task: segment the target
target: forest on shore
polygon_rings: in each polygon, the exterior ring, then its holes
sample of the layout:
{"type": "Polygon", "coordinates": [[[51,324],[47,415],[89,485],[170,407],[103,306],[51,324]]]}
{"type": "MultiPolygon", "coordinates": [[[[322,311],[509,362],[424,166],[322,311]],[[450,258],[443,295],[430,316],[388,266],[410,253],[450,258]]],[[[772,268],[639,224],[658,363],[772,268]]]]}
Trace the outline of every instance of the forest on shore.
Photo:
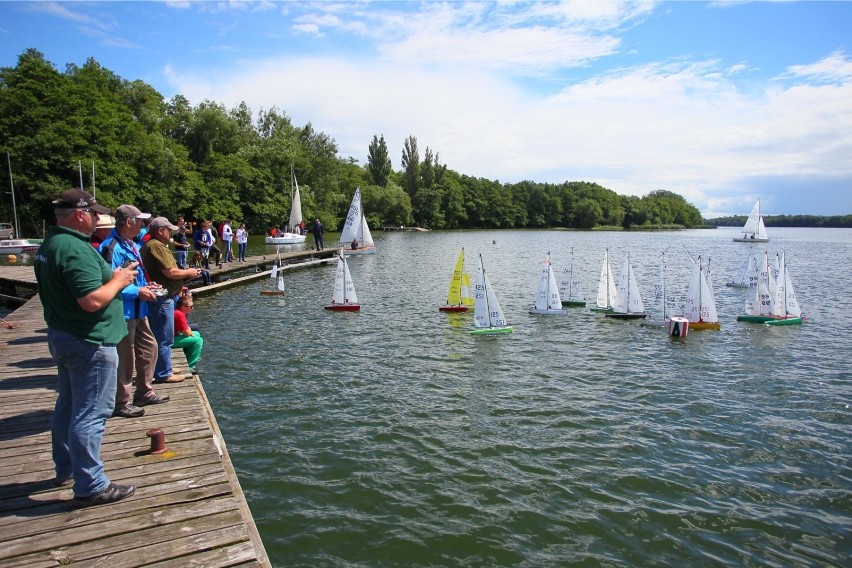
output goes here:
{"type": "Polygon", "coordinates": [[[421,157],[416,136],[405,138],[399,169],[394,170],[383,134],[365,141],[366,161],[340,156],[334,139],[310,125],[295,125],[286,112],[273,107],[255,112],[243,103],[231,109],[207,99],[194,106],[181,94],[168,100],[142,80],[124,80],[91,58],[83,65],[67,64],[63,72],[32,47],[21,54],[15,67],[0,68],[0,147],[8,157],[0,220],[12,220],[12,204],[7,189],[14,183],[17,211],[23,235],[39,234],[44,219],[51,219],[50,201],[65,188],[83,186],[110,208],[126,202],[168,218],[243,220],[253,234],[287,222],[290,210],[291,166],[299,183],[305,223],[319,216],[329,231],[340,230],[356,186],[361,188],[364,207],[370,226],[413,225],[435,229],[494,228],[644,229],[697,227],[706,225],[698,209],[676,193],[659,188],[642,197],[620,195],[595,183],[575,180],[557,184],[528,181],[509,183],[468,176],[440,163],[439,153],[427,146],[421,157]]]}

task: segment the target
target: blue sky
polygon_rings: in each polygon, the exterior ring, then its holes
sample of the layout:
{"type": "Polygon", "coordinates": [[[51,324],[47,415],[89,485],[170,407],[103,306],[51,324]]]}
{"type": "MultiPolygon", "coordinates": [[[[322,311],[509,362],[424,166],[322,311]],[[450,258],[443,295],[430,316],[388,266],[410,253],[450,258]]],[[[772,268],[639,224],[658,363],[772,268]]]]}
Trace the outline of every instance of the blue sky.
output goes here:
{"type": "Polygon", "coordinates": [[[448,167],[463,174],[508,182],[528,179],[541,182],[594,181],[619,193],[641,196],[658,188],[680,193],[707,217],[748,213],[758,197],[766,214],[852,215],[852,6],[852,2],[228,2],[0,2],[0,67],[16,66],[18,55],[32,46],[62,71],[67,63],[82,65],[90,56],[126,80],[145,80],[167,99],[182,93],[194,106],[208,98],[231,108],[244,100],[253,111],[274,107],[288,114],[298,126],[308,122],[337,140],[341,155],[365,163],[372,135],[385,135],[394,168],[399,170],[402,145],[409,134],[417,137],[421,157],[429,146],[448,167]]]}

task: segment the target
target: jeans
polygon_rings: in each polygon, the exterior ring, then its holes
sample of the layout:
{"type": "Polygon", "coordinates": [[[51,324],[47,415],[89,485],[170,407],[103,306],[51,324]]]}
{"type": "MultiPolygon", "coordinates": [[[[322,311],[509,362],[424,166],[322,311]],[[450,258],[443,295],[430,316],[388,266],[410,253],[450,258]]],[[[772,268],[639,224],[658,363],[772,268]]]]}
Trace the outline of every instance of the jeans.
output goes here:
{"type": "Polygon", "coordinates": [[[194,331],[192,336],[188,336],[180,334],[175,337],[173,348],[182,348],[185,354],[189,366],[192,371],[195,371],[198,362],[200,358],[203,347],[203,339],[198,331],[194,331]]]}
{"type": "Polygon", "coordinates": [[[183,269],[187,268],[187,249],[179,249],[181,250],[176,250],[175,255],[176,259],[176,263],[178,267],[183,269]]]}
{"type": "Polygon", "coordinates": [[[238,243],[238,257],[240,261],[245,261],[245,257],[246,253],[247,243],[238,243]]]}
{"type": "Polygon", "coordinates": [[[224,255],[224,262],[230,262],[233,260],[232,249],[232,244],[230,240],[223,241],[224,255]]]}
{"type": "Polygon", "coordinates": [[[73,476],[75,497],[86,497],[106,489],[110,482],[104,471],[103,461],[99,458],[106,420],[112,415],[115,401],[118,359],[116,346],[93,344],[69,333],[49,328],[47,336],[50,353],[57,365],[58,377],[58,395],[52,421],[52,453],[57,479],[63,480],[73,476]]]}
{"type": "Polygon", "coordinates": [[[167,296],[162,296],[150,304],[148,319],[151,329],[156,339],[158,355],[154,373],[154,380],[164,380],[173,375],[171,352],[172,345],[174,341],[174,298],[167,296]]]}
{"type": "Polygon", "coordinates": [[[119,359],[117,387],[115,404],[117,409],[127,406],[133,398],[137,400],[146,398],[155,393],[151,383],[158,353],[156,340],[150,328],[147,318],[126,319],[128,334],[117,346],[119,359]],[[135,397],[132,391],[135,384],[135,397]]]}

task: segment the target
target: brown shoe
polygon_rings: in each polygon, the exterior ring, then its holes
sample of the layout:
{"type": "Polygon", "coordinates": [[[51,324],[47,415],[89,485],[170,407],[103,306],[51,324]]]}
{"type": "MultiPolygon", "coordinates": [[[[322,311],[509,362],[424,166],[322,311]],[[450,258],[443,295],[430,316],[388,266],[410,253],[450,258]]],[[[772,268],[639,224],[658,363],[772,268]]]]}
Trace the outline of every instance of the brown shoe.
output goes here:
{"type": "Polygon", "coordinates": [[[153,382],[154,384],[173,383],[179,383],[184,381],[186,379],[181,375],[174,374],[168,378],[162,379],[154,379],[153,382]]]}

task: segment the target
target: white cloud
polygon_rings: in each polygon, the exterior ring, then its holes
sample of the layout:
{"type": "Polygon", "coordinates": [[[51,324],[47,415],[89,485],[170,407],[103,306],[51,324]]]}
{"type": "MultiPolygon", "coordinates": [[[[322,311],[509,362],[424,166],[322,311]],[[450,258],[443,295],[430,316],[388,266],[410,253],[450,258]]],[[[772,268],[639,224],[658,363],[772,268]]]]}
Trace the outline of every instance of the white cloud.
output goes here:
{"type": "Polygon", "coordinates": [[[394,166],[399,168],[402,143],[409,134],[416,135],[422,152],[430,146],[449,167],[464,174],[509,182],[525,179],[554,182],[577,180],[595,181],[622,194],[642,195],[659,188],[679,192],[705,212],[742,212],[775,180],[852,176],[852,64],[840,51],[810,65],[793,66],[775,81],[743,87],[734,78],[748,76],[750,61],[668,61],[625,67],[571,82],[551,75],[550,82],[563,81],[562,87],[549,94],[538,93],[517,76],[533,77],[542,70],[570,68],[618,49],[618,37],[582,30],[580,26],[518,26],[518,20],[597,21],[608,28],[641,16],[643,11],[619,12],[611,6],[597,7],[597,14],[576,12],[590,6],[535,5],[539,12],[502,13],[511,26],[497,27],[490,13],[487,25],[479,22],[483,5],[426,5],[426,11],[412,14],[374,10],[361,19],[348,17],[361,6],[320,4],[321,13],[298,19],[304,30],[315,34],[346,31],[375,37],[373,54],[339,52],[330,57],[288,56],[240,62],[232,68],[194,74],[167,69],[172,85],[194,104],[208,98],[233,106],[245,100],[254,111],[275,106],[287,112],[297,124],[310,123],[335,138],[342,154],[364,161],[373,134],[385,135],[394,166]]]}

